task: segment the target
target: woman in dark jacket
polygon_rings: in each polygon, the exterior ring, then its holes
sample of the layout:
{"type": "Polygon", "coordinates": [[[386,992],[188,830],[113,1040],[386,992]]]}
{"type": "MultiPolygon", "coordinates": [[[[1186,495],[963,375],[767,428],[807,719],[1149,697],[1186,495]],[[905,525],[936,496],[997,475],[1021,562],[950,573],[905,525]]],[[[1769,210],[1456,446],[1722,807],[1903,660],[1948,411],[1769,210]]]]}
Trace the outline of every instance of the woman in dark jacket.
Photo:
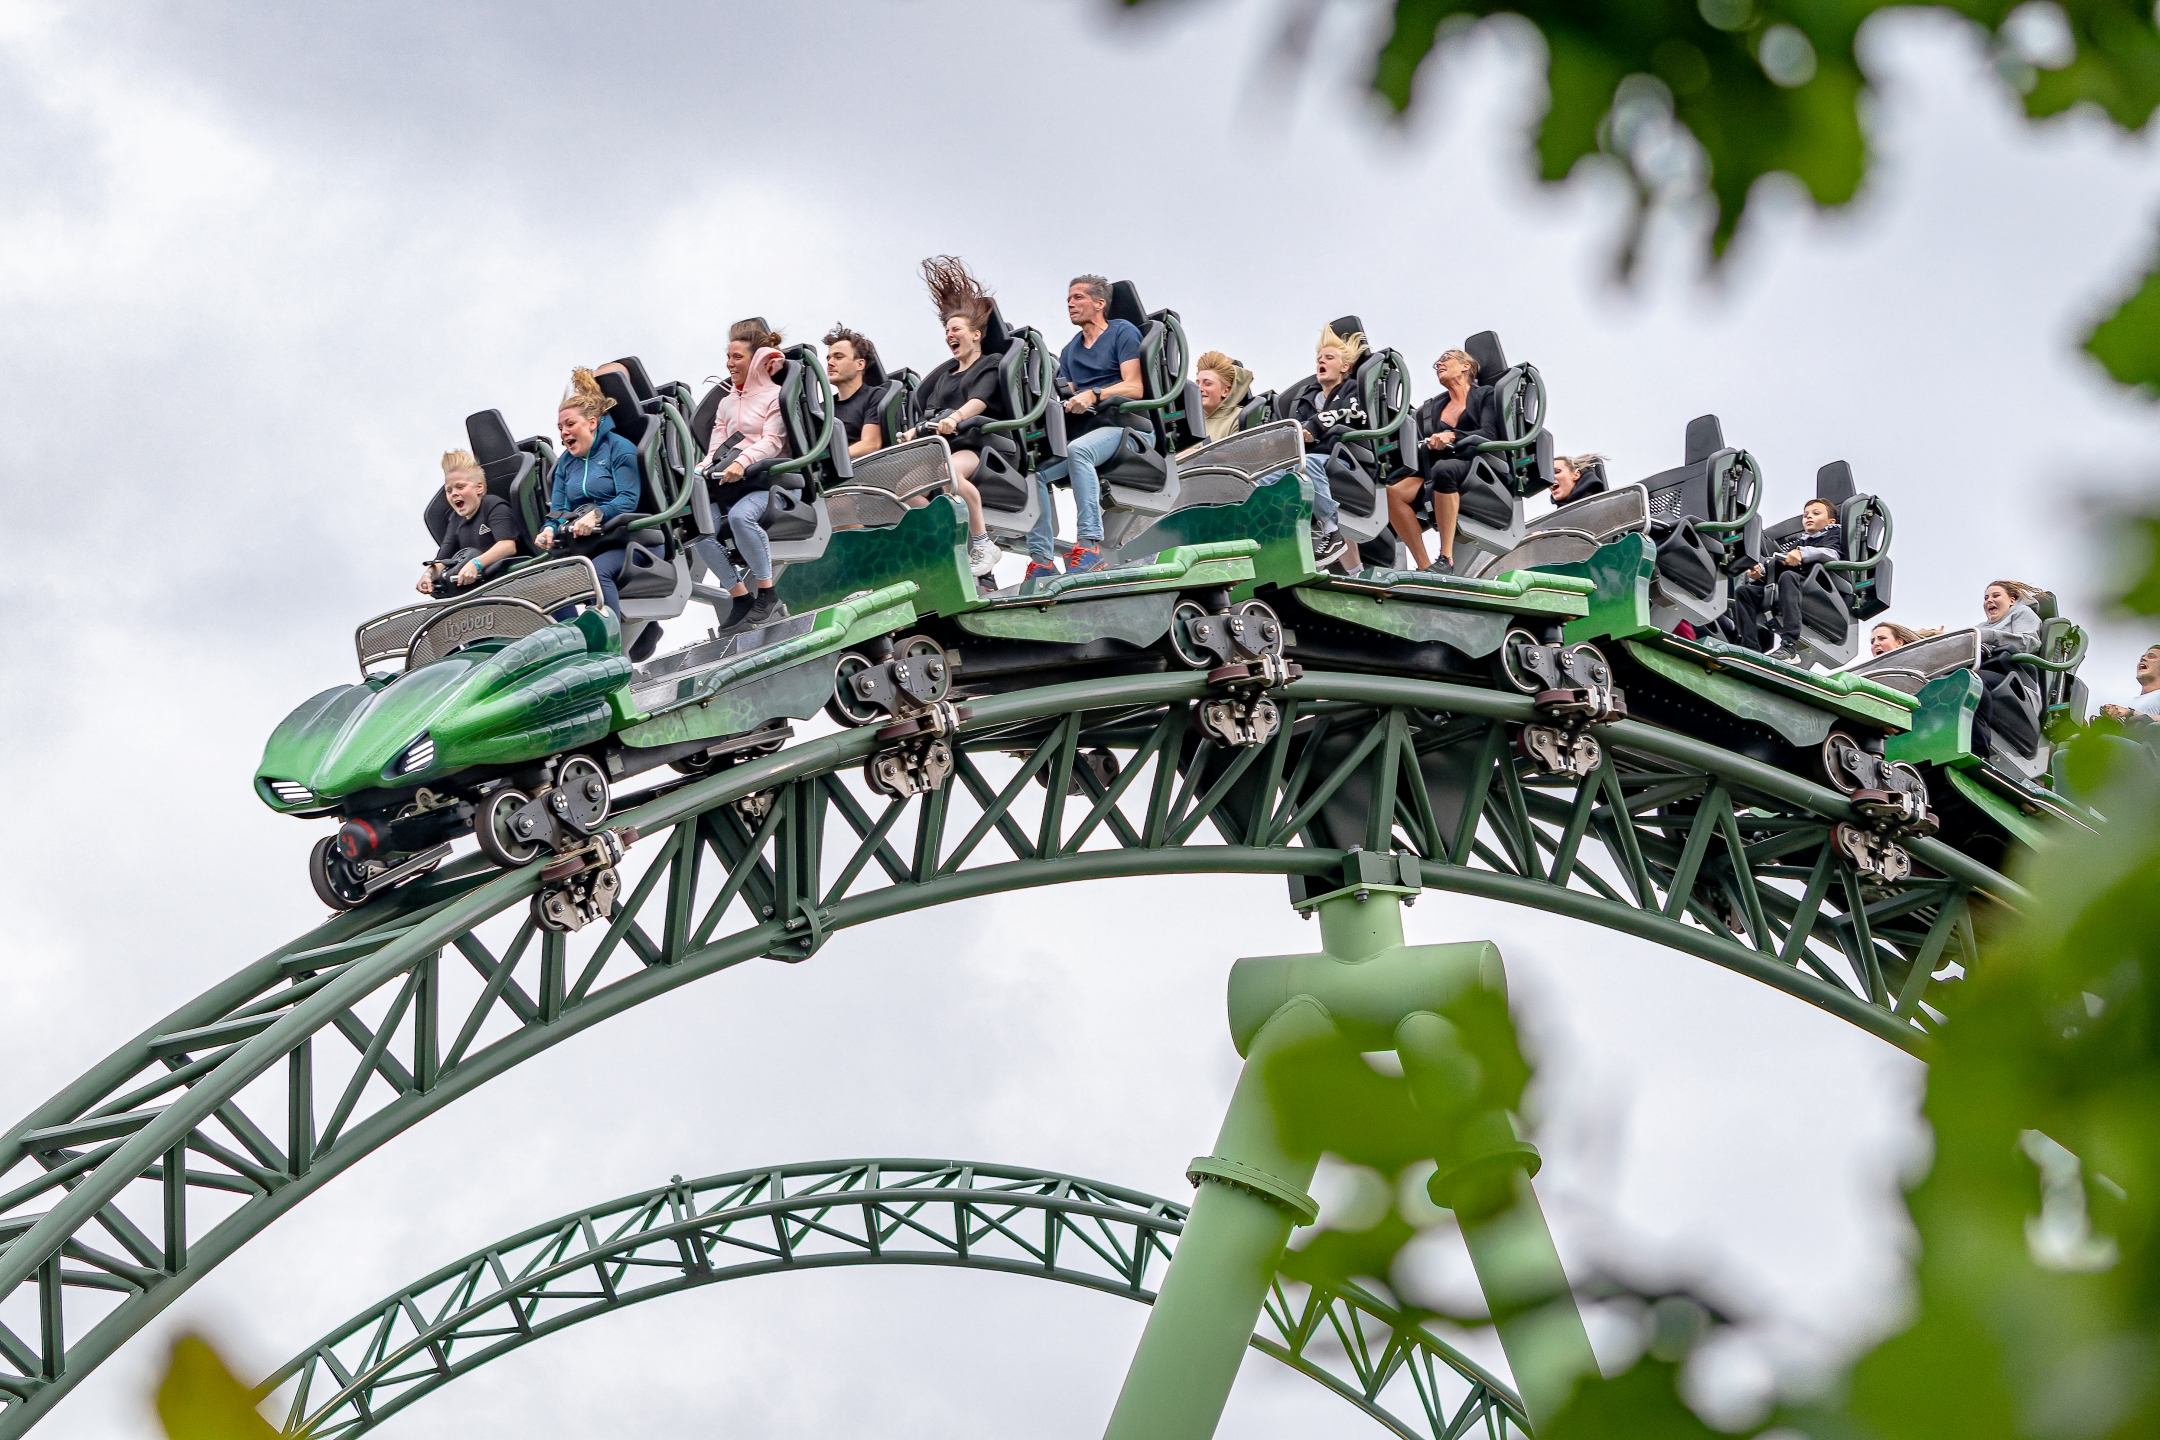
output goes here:
{"type": "MultiPolygon", "coordinates": [[[[616,431],[605,412],[616,403],[602,393],[591,369],[578,369],[558,411],[558,429],[564,452],[554,468],[548,520],[532,543],[543,552],[595,535],[607,521],[635,511],[643,491],[636,449],[616,431]]],[[[617,579],[625,559],[625,540],[591,555],[606,607],[620,619],[617,579]]]]}
{"type": "Polygon", "coordinates": [[[944,328],[944,337],[952,358],[931,370],[918,385],[913,403],[923,422],[900,437],[905,441],[933,433],[945,436],[952,450],[953,482],[969,513],[969,567],[978,577],[992,573],[1000,553],[989,537],[979,492],[971,481],[980,460],[982,437],[978,427],[961,428],[966,421],[980,417],[992,420],[1010,419],[998,368],[1003,356],[984,353],[983,338],[991,313],[990,297],[957,256],[936,256],[922,262],[923,277],[944,328]]]}
{"type": "Polygon", "coordinates": [[[1489,386],[1477,386],[1478,363],[1463,350],[1447,350],[1434,365],[1443,392],[1420,405],[1415,418],[1420,446],[1416,471],[1390,484],[1388,496],[1391,526],[1406,545],[1417,568],[1451,572],[1461,486],[1471,468],[1478,442],[1502,437],[1497,393],[1489,386]],[[1416,508],[1429,494],[1441,556],[1429,564],[1416,508]]]}

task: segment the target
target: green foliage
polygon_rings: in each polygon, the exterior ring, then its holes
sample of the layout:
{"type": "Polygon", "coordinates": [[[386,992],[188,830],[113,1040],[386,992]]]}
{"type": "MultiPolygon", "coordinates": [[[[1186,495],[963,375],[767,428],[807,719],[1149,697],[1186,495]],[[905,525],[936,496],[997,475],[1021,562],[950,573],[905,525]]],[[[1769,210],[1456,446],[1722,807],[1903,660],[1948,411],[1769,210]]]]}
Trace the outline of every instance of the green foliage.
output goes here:
{"type": "Polygon", "coordinates": [[[1442,1215],[1411,1186],[1405,1210],[1405,1171],[1435,1165],[1444,1173],[1485,1153],[1495,1129],[1513,1138],[1505,1117],[1518,1108],[1531,1073],[1502,995],[1479,989],[1446,1012],[1464,1054],[1456,1106],[1444,1111],[1414,1099],[1410,1080],[1378,1072],[1339,1034],[1282,1051],[1268,1062],[1262,1074],[1286,1147],[1308,1153],[1324,1150],[1386,1178],[1385,1200],[1349,1217],[1357,1226],[1323,1226],[1302,1236],[1283,1264],[1287,1274],[1324,1289],[1364,1278],[1387,1283],[1401,1248],[1442,1215]]]}
{"type": "MultiPolygon", "coordinates": [[[[1818,205],[1836,206],[1853,198],[1866,174],[1869,153],[1858,113],[1869,86],[1854,54],[1857,31],[1885,0],[1439,0],[1395,0],[1392,25],[1374,61],[1371,86],[1398,113],[1411,107],[1416,72],[1450,29],[1497,13],[1521,14],[1537,27],[1547,44],[1550,103],[1535,133],[1539,173],[1548,183],[1565,179],[1584,158],[1603,155],[1618,161],[1633,181],[1637,208],[1619,257],[1630,269],[1647,210],[1658,202],[1706,199],[1714,213],[1709,240],[1713,255],[1724,255],[1759,179],[1774,172],[1794,176],[1818,205]],[[1702,173],[1687,174],[1665,141],[1668,121],[1684,128],[1702,150],[1702,173]]],[[[2140,130],[2160,103],[2160,32],[2153,7],[2140,0],[2059,0],[2074,52],[2066,56],[2023,58],[2005,26],[2020,0],[1950,0],[1950,6],[1994,36],[2003,76],[2022,91],[2025,113],[2038,120],[2089,102],[2126,131],[2140,130]]],[[[2126,305],[2095,331],[2087,347],[2121,383],[2160,393],[2160,268],[2126,305]]]]}
{"type": "Polygon", "coordinates": [[[1721,1440],[1720,1436],[1691,1411],[1678,1395],[1679,1362],[1646,1356],[1621,1375],[1582,1384],[1573,1401],[1541,1435],[1540,1440],[1721,1440]]]}
{"type": "Polygon", "coordinates": [[[213,1348],[197,1335],[182,1335],[174,1344],[168,1370],[156,1393],[156,1409],[168,1440],[274,1440],[277,1432],[255,1409],[256,1396],[233,1375],[213,1348]]]}
{"type": "Polygon", "coordinates": [[[2118,382],[2140,388],[2148,394],[2160,393],[2160,265],[2146,275],[2139,287],[2114,314],[2101,322],[2088,337],[2084,346],[2118,382]]]}

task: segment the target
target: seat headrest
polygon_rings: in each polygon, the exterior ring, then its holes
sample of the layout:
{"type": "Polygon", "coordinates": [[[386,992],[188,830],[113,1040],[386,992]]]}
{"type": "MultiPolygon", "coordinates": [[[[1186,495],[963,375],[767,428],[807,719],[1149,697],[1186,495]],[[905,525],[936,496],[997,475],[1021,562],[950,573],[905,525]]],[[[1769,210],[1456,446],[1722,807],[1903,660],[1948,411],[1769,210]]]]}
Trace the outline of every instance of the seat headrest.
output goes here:
{"type": "Polygon", "coordinates": [[[634,355],[619,358],[612,363],[620,365],[628,372],[632,390],[639,401],[655,398],[657,392],[640,358],[634,355]]]}
{"type": "Polygon", "coordinates": [[[996,302],[992,300],[990,304],[990,314],[983,331],[983,348],[986,353],[1001,354],[1010,348],[1013,337],[996,302]]]}
{"type": "Polygon", "coordinates": [[[1359,316],[1352,314],[1339,317],[1331,322],[1329,327],[1339,336],[1346,338],[1354,334],[1361,334],[1365,332],[1364,322],[1359,316]]]}
{"type": "Polygon", "coordinates": [[[1471,336],[1464,341],[1463,349],[1478,366],[1477,383],[1493,385],[1509,368],[1505,354],[1496,332],[1486,331],[1471,336]]]}
{"type": "Polygon", "coordinates": [[[1856,486],[1849,462],[1837,459],[1824,465],[1817,472],[1815,495],[1841,509],[1856,493],[1856,486]]]}
{"type": "Polygon", "coordinates": [[[501,461],[514,459],[519,454],[515,441],[500,411],[492,409],[470,414],[464,422],[473,455],[485,467],[501,461]]]}
{"type": "Polygon", "coordinates": [[[1725,447],[1720,419],[1714,415],[1704,415],[1691,420],[1686,429],[1684,465],[1693,465],[1706,460],[1725,447]]]}
{"type": "Polygon", "coordinates": [[[862,383],[873,388],[881,387],[886,384],[889,378],[880,361],[874,358],[866,363],[862,378],[862,383]]]}
{"type": "Polygon", "coordinates": [[[2037,593],[2030,603],[2038,618],[2044,621],[2055,620],[2059,615],[2057,599],[2053,592],[2043,591],[2037,593]]]}
{"type": "Polygon", "coordinates": [[[627,379],[622,373],[606,372],[596,376],[601,392],[616,402],[607,414],[617,432],[633,445],[639,444],[651,419],[640,408],[627,379]]]}
{"type": "Polygon", "coordinates": [[[1106,315],[1109,319],[1122,319],[1144,331],[1149,323],[1148,314],[1138,295],[1134,282],[1120,280],[1111,283],[1106,315]]]}

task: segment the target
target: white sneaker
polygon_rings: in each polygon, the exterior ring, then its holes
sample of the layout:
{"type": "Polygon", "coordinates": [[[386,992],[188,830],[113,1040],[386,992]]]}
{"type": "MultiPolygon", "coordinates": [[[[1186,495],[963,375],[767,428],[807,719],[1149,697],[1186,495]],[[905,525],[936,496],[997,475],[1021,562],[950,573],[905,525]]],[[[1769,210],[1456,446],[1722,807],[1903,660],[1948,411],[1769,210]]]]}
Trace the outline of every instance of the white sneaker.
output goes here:
{"type": "Polygon", "coordinates": [[[989,575],[1001,557],[1001,553],[989,535],[971,536],[968,543],[968,558],[972,573],[977,576],[989,575]]]}

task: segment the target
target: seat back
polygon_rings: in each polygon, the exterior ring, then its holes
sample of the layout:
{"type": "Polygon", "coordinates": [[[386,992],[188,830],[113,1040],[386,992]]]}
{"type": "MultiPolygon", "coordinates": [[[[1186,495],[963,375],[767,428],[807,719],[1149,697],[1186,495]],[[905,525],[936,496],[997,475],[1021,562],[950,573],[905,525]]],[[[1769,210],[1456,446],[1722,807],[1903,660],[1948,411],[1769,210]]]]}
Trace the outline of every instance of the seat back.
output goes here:
{"type": "Polygon", "coordinates": [[[657,418],[640,407],[625,376],[611,371],[597,376],[601,392],[617,403],[606,413],[615,431],[633,446],[637,453],[643,493],[633,511],[653,515],[666,507],[677,491],[661,445],[663,427],[657,418]]]}
{"type": "Polygon", "coordinates": [[[633,355],[619,358],[611,363],[622,366],[628,373],[629,387],[640,405],[657,397],[658,392],[640,358],[633,355]]]}
{"type": "Polygon", "coordinates": [[[1495,442],[1480,449],[1502,464],[1510,487],[1517,496],[1529,496],[1551,486],[1551,441],[1545,431],[1546,393],[1541,373],[1527,361],[1510,364],[1496,332],[1487,331],[1468,337],[1462,347],[1478,364],[1479,382],[1494,389],[1502,432],[1495,442]]]}

